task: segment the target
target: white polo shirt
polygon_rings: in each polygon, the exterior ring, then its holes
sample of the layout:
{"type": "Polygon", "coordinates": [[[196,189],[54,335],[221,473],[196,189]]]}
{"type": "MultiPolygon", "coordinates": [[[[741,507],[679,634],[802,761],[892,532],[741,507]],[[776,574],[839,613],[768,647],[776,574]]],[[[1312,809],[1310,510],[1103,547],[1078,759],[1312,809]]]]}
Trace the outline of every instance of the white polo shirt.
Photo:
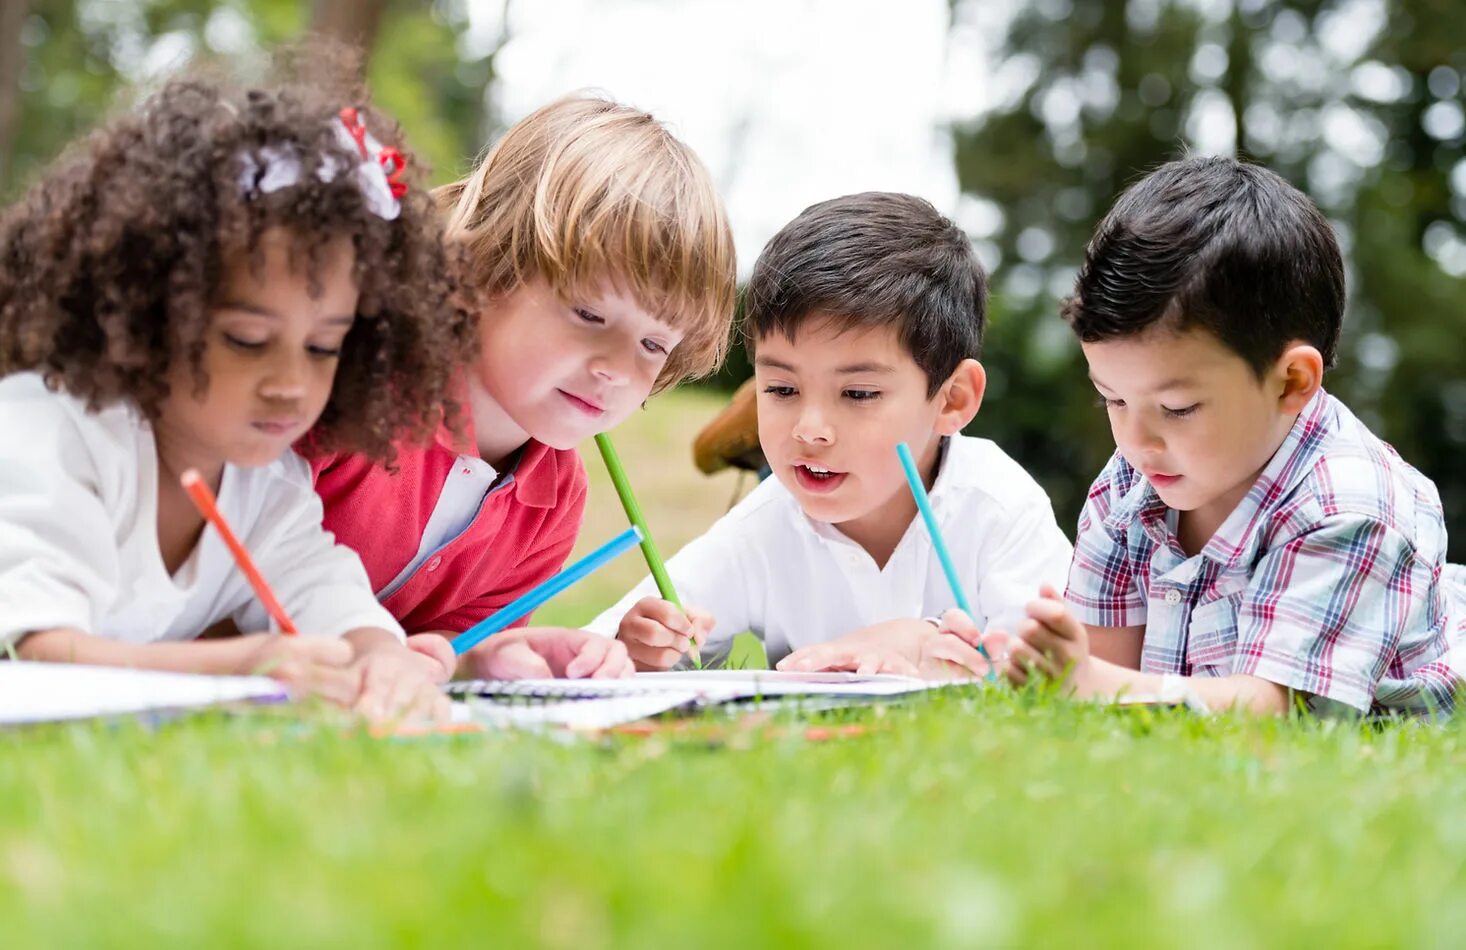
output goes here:
{"type": "MultiPolygon", "coordinates": [[[[956,604],[921,518],[915,517],[883,569],[857,544],[833,526],[807,517],[787,489],[771,476],[708,530],[668,561],[668,570],[682,604],[713,613],[717,623],[702,652],[715,658],[725,653],[733,636],[747,630],[762,638],[771,663],[798,648],[832,640],[879,621],[939,615],[956,604]]],[[[1071,544],[1057,525],[1047,494],[1026,471],[989,440],[956,435],[948,441],[930,496],[934,512],[979,624],[1012,630],[1043,582],[1063,590],[1072,554],[1071,544]]],[[[640,598],[657,595],[649,577],[586,628],[613,637],[623,616],[640,598]]]]}

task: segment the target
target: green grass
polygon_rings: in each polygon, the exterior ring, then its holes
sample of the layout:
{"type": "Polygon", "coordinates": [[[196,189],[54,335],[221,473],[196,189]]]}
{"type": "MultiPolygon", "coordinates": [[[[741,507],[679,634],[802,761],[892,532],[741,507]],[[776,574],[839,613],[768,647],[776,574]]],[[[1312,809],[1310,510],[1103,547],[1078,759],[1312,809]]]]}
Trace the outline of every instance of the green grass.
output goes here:
{"type": "Polygon", "coordinates": [[[701,733],[558,742],[519,734],[392,740],[267,715],[195,718],[158,729],[85,725],[0,734],[0,909],[5,946],[156,945],[534,945],[555,947],[827,945],[831,946],[1182,945],[1459,945],[1466,923],[1466,738],[1458,726],[1369,728],[1101,710],[1037,698],[964,692],[905,707],[863,711],[847,718],[869,727],[864,736],[812,742],[792,720],[743,729],[717,719],[701,733]]]}
{"type": "MultiPolygon", "coordinates": [[[[788,714],[755,725],[710,717],[692,731],[560,741],[515,733],[380,740],[312,711],[197,716],[151,729],[135,723],[73,725],[0,732],[0,946],[482,946],[629,947],[1117,945],[1159,947],[1460,945],[1466,928],[1466,726],[1366,726],[1096,709],[1045,697],[969,690],[819,720],[860,725],[865,734],[817,742],[788,714]]],[[[733,486],[692,476],[685,440],[717,404],[696,394],[662,397],[617,436],[653,525],[670,552],[725,508],[733,486]]],[[[629,557],[555,607],[554,622],[580,622],[641,575],[640,564],[629,557]]],[[[594,545],[621,525],[614,497],[597,490],[586,541],[594,545]]]]}

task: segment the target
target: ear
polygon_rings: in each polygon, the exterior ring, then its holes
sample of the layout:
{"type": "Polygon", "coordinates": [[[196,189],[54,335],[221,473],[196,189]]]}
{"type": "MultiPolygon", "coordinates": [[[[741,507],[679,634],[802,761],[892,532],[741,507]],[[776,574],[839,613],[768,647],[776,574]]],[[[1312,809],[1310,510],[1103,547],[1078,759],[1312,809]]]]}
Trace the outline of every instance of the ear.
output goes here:
{"type": "Polygon", "coordinates": [[[1279,411],[1293,416],[1300,413],[1321,387],[1324,368],[1323,359],[1318,349],[1310,344],[1295,340],[1287,348],[1275,364],[1273,375],[1278,384],[1279,411]]]}
{"type": "Polygon", "coordinates": [[[957,434],[970,423],[979,410],[986,387],[986,374],[981,364],[976,359],[968,358],[962,361],[943,385],[936,395],[939,410],[934,427],[937,434],[945,436],[957,434]]]}

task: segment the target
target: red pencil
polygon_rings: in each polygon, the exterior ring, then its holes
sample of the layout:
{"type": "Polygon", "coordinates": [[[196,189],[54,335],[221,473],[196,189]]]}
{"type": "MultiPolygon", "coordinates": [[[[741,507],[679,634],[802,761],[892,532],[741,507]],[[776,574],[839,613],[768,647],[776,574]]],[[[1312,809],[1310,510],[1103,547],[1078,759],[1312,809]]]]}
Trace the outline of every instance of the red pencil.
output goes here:
{"type": "Polygon", "coordinates": [[[257,595],[276,622],[283,634],[296,635],[298,631],[253,562],[247,551],[235,535],[219,510],[214,495],[195,469],[188,469],[181,476],[182,485],[199,511],[218,532],[232,553],[237,563],[257,595]]]}

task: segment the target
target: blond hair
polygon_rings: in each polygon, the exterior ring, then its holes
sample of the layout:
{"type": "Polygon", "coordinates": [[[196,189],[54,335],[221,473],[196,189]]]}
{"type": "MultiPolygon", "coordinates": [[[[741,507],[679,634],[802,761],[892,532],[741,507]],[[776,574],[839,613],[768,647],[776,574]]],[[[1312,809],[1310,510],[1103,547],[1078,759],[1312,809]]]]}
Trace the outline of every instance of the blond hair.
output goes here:
{"type": "Polygon", "coordinates": [[[731,228],[706,168],[691,150],[646,113],[597,97],[577,95],[555,100],[517,123],[491,148],[468,177],[434,193],[447,215],[447,235],[465,245],[476,286],[492,298],[540,276],[563,298],[595,290],[607,280],[635,298],[650,313],[684,333],[656,382],[655,391],[716,369],[725,354],[736,297],[736,267],[731,228]]]}

